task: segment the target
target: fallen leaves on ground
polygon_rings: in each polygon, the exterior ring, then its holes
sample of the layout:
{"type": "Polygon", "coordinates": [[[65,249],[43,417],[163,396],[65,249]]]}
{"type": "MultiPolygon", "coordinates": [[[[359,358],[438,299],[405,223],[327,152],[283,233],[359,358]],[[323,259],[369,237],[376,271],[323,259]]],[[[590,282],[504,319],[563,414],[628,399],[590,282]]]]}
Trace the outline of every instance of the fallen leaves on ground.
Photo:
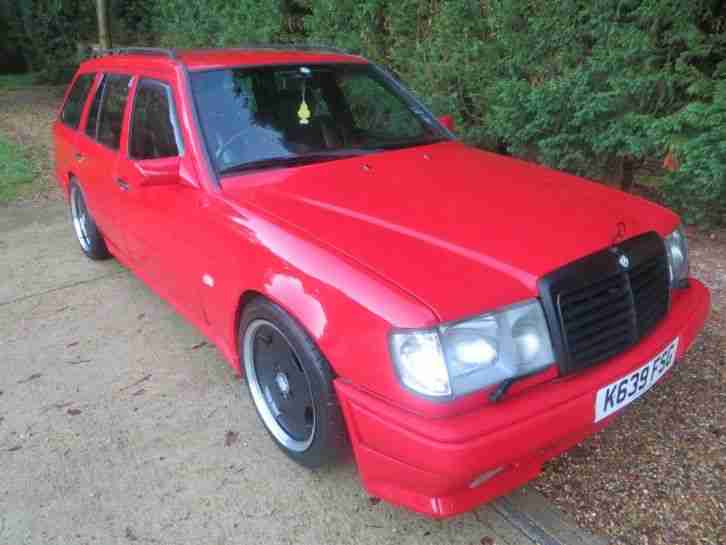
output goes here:
{"type": "Polygon", "coordinates": [[[153,374],[146,374],[141,378],[134,382],[120,389],[122,390],[119,391],[125,391],[141,384],[142,383],[147,381],[151,379],[152,375],[153,374]]]}
{"type": "Polygon", "coordinates": [[[67,363],[70,365],[78,365],[86,363],[89,363],[93,360],[87,359],[75,359],[77,360],[68,361],[67,363]]]}
{"type": "Polygon", "coordinates": [[[132,529],[132,528],[127,526],[125,529],[125,536],[128,540],[133,542],[138,541],[139,538],[137,537],[132,529]]]}
{"type": "Polygon", "coordinates": [[[230,430],[226,432],[225,437],[225,446],[228,447],[239,441],[239,433],[230,430]]]}
{"type": "Polygon", "coordinates": [[[42,377],[42,373],[34,373],[28,377],[17,382],[17,384],[24,384],[32,381],[42,377]]]}

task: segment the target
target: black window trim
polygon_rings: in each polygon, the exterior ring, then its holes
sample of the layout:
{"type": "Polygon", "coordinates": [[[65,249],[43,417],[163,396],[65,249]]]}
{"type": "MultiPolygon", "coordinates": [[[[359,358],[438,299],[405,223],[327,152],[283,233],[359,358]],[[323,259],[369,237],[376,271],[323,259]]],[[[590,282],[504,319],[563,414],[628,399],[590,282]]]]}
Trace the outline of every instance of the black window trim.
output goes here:
{"type": "Polygon", "coordinates": [[[134,120],[134,116],[136,112],[136,102],[139,90],[142,84],[147,84],[160,87],[164,90],[167,96],[169,105],[169,113],[177,147],[178,153],[171,157],[162,158],[166,159],[174,157],[182,158],[185,153],[185,147],[181,129],[179,124],[175,97],[170,83],[166,81],[141,75],[137,79],[134,90],[131,107],[132,107],[129,123],[128,131],[128,135],[125,152],[128,159],[134,161],[156,160],[154,159],[141,159],[134,157],[131,153],[131,143],[133,138],[134,120]]]}
{"type": "Polygon", "coordinates": [[[95,86],[98,73],[96,72],[84,72],[78,74],[70,86],[68,93],[60,110],[58,117],[60,123],[72,130],[76,131],[80,131],[83,120],[83,115],[89,103],[89,100],[92,96],[91,92],[95,86]],[[89,88],[86,92],[85,96],[81,103],[81,110],[78,122],[76,126],[67,123],[63,116],[68,105],[72,94],[75,87],[78,83],[80,79],[87,76],[91,76],[91,83],[89,88]]]}
{"type": "Polygon", "coordinates": [[[84,135],[95,142],[100,144],[97,138],[98,132],[98,121],[100,118],[100,111],[105,95],[105,89],[106,73],[102,72],[98,74],[98,80],[94,86],[94,91],[92,95],[91,100],[84,125],[82,131],[84,135]],[[93,121],[90,117],[95,99],[100,94],[99,99],[99,110],[95,122],[95,127],[93,136],[88,134],[89,122],[93,121]]]}
{"type": "MultiPolygon", "coordinates": [[[[125,72],[105,71],[100,73],[101,77],[98,84],[99,88],[103,84],[103,88],[99,90],[103,94],[100,98],[99,109],[95,127],[94,136],[90,136],[86,131],[89,119],[87,118],[83,133],[95,143],[101,145],[106,149],[115,153],[121,153],[121,140],[123,133],[126,109],[129,107],[129,101],[131,89],[137,77],[135,74],[125,72]],[[105,103],[107,88],[106,81],[108,76],[129,77],[129,82],[127,88],[126,102],[122,116],[122,121],[121,132],[119,136],[119,144],[118,148],[111,147],[102,142],[98,138],[98,131],[100,127],[100,121],[105,103]]],[[[97,87],[96,93],[100,92],[97,87]]],[[[96,95],[94,92],[94,100],[96,95]]]]}

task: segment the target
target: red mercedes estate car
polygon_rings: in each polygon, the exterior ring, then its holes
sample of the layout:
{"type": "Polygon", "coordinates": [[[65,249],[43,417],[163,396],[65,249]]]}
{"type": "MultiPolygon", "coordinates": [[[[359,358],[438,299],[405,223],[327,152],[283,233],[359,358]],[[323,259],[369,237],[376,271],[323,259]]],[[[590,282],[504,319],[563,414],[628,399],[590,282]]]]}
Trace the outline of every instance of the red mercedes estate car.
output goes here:
{"type": "Polygon", "coordinates": [[[615,415],[654,386],[685,353],[704,324],[711,303],[706,287],[689,276],[687,243],[676,214],[637,197],[546,168],[474,149],[453,137],[450,117],[439,120],[389,73],[362,58],[332,49],[268,47],[219,50],[114,49],[82,64],[71,85],[54,128],[57,178],[69,201],[72,224],[82,250],[91,260],[113,256],[132,270],[216,344],[234,370],[244,376],[259,416],[274,441],[289,457],[309,468],[333,462],[351,447],[368,493],[430,516],[443,517],[465,512],[534,478],[544,462],[607,425],[615,415]]]}

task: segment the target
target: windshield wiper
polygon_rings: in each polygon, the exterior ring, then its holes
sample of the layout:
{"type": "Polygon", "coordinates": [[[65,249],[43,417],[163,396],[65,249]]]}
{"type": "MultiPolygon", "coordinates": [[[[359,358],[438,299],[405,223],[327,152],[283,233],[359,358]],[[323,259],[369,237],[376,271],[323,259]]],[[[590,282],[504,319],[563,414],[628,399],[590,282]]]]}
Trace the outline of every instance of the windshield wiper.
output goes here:
{"type": "Polygon", "coordinates": [[[244,172],[254,170],[260,170],[276,168],[287,168],[320,162],[329,161],[353,157],[361,154],[347,151],[343,153],[339,152],[319,153],[296,156],[275,157],[271,158],[256,160],[229,166],[220,170],[220,175],[224,176],[228,174],[244,172]]]}
{"type": "Polygon", "coordinates": [[[440,138],[408,140],[407,140],[376,144],[375,149],[384,151],[402,149],[412,147],[422,146],[435,144],[444,141],[449,140],[442,137],[440,138]]]}

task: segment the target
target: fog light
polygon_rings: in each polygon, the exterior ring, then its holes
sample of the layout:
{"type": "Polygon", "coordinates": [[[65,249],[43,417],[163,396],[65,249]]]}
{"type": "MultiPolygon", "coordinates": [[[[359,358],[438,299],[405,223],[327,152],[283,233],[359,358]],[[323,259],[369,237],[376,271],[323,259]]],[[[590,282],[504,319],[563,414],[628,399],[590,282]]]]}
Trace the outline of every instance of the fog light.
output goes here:
{"type": "Polygon", "coordinates": [[[478,487],[497,475],[501,473],[505,469],[504,465],[484,473],[480,475],[472,481],[469,485],[470,488],[473,489],[478,487]]]}

